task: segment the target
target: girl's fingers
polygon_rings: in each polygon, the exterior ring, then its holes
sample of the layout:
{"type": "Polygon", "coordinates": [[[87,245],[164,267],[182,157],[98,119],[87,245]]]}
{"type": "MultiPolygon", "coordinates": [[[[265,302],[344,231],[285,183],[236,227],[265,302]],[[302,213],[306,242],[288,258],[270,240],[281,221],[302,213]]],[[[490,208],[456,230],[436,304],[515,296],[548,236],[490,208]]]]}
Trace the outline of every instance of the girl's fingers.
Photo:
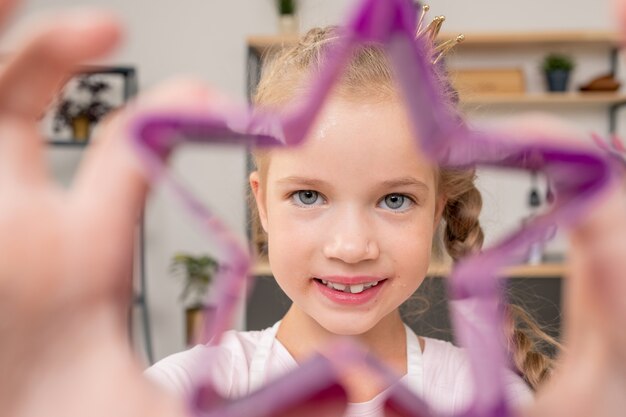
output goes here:
{"type": "Polygon", "coordinates": [[[566,301],[568,320],[565,334],[574,339],[587,337],[590,330],[601,332],[608,343],[623,351],[626,359],[626,334],[621,330],[626,319],[626,252],[626,195],[623,184],[615,184],[602,201],[592,210],[584,221],[574,227],[571,234],[571,264],[573,270],[568,281],[568,297],[566,301]]]}
{"type": "Polygon", "coordinates": [[[17,0],[0,0],[0,25],[4,25],[12,13],[14,9],[18,2],[17,0]]]}
{"type": "MultiPolygon", "coordinates": [[[[121,31],[117,22],[109,14],[81,12],[60,17],[53,24],[49,24],[28,40],[8,59],[0,74],[0,116],[4,121],[12,119],[20,120],[23,126],[30,125],[32,131],[40,114],[42,114],[61,83],[82,61],[99,57],[110,50],[119,40],[121,31]]],[[[0,145],[5,152],[0,152],[0,166],[13,167],[14,173],[4,170],[4,174],[19,181],[23,178],[41,178],[44,172],[42,165],[42,140],[39,134],[30,135],[2,135],[0,142],[13,142],[0,145]]]]}
{"type": "Polygon", "coordinates": [[[4,192],[2,198],[14,198],[6,195],[10,192],[20,192],[25,184],[41,184],[45,179],[45,170],[42,158],[32,156],[33,150],[40,153],[36,146],[24,146],[24,144],[34,144],[41,139],[36,125],[23,119],[0,116],[0,192],[4,192]]]}
{"type": "Polygon", "coordinates": [[[94,12],[80,12],[61,16],[56,19],[54,24],[47,24],[25,42],[8,60],[0,74],[0,112],[33,119],[39,116],[56,92],[60,84],[74,71],[81,62],[101,57],[112,49],[119,41],[121,34],[120,26],[112,16],[106,13],[94,12]]]}
{"type": "Polygon", "coordinates": [[[144,95],[136,102],[104,122],[91,145],[78,173],[73,196],[86,204],[93,204],[106,209],[93,211],[106,213],[107,217],[122,220],[129,226],[135,223],[144,205],[148,184],[145,172],[131,144],[130,135],[130,124],[134,116],[144,112],[170,109],[175,112],[189,112],[205,110],[211,105],[216,94],[200,82],[188,80],[176,80],[168,83],[144,95]]]}

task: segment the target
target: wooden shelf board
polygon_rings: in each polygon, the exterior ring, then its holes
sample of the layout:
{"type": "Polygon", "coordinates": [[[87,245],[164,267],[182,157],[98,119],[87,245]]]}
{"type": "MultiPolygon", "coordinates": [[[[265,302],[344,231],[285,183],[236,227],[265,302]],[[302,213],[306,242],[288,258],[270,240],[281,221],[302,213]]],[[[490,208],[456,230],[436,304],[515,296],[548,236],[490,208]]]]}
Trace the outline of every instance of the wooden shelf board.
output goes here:
{"type": "MultiPolygon", "coordinates": [[[[532,32],[503,32],[465,33],[465,41],[459,46],[464,47],[492,47],[515,46],[541,46],[564,45],[569,44],[577,46],[595,46],[620,47],[623,41],[616,32],[602,31],[534,31],[532,32]]],[[[295,35],[284,36],[280,35],[255,35],[247,38],[247,45],[258,53],[262,53],[272,47],[288,46],[296,44],[299,36],[295,35]]],[[[437,39],[444,41],[456,37],[458,33],[447,32],[440,35],[437,39]]]]}
{"type": "Polygon", "coordinates": [[[285,35],[255,35],[247,38],[247,43],[248,47],[254,50],[258,53],[262,53],[271,48],[285,46],[290,46],[294,45],[298,42],[299,36],[297,35],[283,36],[285,35]]]}
{"type": "MultiPolygon", "coordinates": [[[[598,46],[619,47],[622,42],[619,35],[615,32],[603,31],[533,31],[531,32],[505,32],[465,33],[465,40],[460,46],[479,46],[483,47],[512,46],[536,46],[560,44],[558,45],[571,44],[577,46],[598,46]]],[[[459,33],[442,33],[438,39],[445,40],[455,38],[459,33]]]]}
{"type": "MultiPolygon", "coordinates": [[[[505,269],[504,276],[508,278],[561,278],[565,277],[566,271],[566,266],[562,263],[549,263],[551,264],[527,265],[519,265],[505,269]]],[[[450,275],[450,265],[431,265],[426,275],[431,276],[444,277],[450,275]]],[[[252,270],[253,276],[267,276],[272,275],[271,268],[267,262],[260,262],[255,264],[252,270]]]]}
{"type": "MultiPolygon", "coordinates": [[[[526,264],[513,266],[505,269],[503,273],[503,277],[510,278],[561,278],[565,277],[566,271],[566,266],[562,263],[545,263],[547,264],[530,265],[526,264]]],[[[449,265],[431,265],[428,272],[428,276],[449,276],[451,269],[449,265]]]]}
{"type": "Polygon", "coordinates": [[[461,96],[461,104],[466,105],[514,104],[545,105],[549,104],[562,105],[589,105],[593,104],[602,105],[609,105],[626,104],[626,94],[616,93],[575,93],[570,92],[566,93],[540,93],[518,94],[467,95],[466,97],[461,96]]]}

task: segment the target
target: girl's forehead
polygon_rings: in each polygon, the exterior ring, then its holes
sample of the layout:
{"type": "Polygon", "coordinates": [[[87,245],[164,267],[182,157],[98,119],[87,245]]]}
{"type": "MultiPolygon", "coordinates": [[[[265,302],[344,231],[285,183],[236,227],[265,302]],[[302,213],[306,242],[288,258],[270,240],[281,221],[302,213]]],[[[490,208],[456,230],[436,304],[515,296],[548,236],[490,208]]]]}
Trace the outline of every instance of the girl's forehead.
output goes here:
{"type": "Polygon", "coordinates": [[[379,177],[416,175],[434,180],[434,165],[426,157],[419,147],[413,128],[402,101],[396,100],[376,101],[356,100],[334,97],[323,107],[303,145],[294,149],[273,150],[269,176],[285,175],[331,175],[375,176],[379,177]]]}

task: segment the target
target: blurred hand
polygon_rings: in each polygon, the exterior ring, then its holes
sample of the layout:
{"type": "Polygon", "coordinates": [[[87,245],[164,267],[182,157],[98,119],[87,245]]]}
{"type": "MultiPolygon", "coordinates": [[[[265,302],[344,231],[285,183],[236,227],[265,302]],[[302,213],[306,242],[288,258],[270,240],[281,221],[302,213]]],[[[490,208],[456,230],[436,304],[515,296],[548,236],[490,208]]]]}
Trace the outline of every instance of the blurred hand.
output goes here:
{"type": "MultiPolygon", "coordinates": [[[[583,221],[570,232],[569,273],[565,282],[564,311],[564,335],[567,349],[564,353],[557,372],[538,399],[535,409],[527,414],[537,416],[584,416],[605,417],[622,416],[626,407],[626,195],[626,182],[622,181],[614,184],[583,221]]],[[[617,0],[616,9],[622,39],[626,39],[626,0],[617,0]]]]}
{"type": "MultiPolygon", "coordinates": [[[[37,120],[57,88],[82,61],[102,57],[117,44],[121,37],[121,29],[115,18],[103,12],[62,15],[40,27],[10,57],[0,74],[0,376],[0,416],[101,416],[183,415],[179,400],[173,401],[145,382],[128,342],[127,316],[130,305],[134,233],[145,200],[147,184],[126,138],[127,122],[136,111],[177,106],[191,109],[206,106],[213,94],[195,81],[177,81],[155,90],[104,122],[87,154],[71,189],[62,189],[51,179],[44,163],[45,143],[39,132],[37,120]]],[[[0,20],[8,15],[12,5],[7,1],[0,1],[0,20]]]]}
{"type": "MultiPolygon", "coordinates": [[[[615,182],[593,206],[591,210],[569,231],[568,272],[563,284],[563,339],[565,350],[560,357],[554,374],[545,386],[541,388],[534,406],[526,411],[525,415],[536,417],[576,416],[613,417],[622,416],[626,407],[626,323],[626,183],[624,179],[615,182]]],[[[534,114],[508,121],[504,126],[522,137],[529,136],[560,138],[579,138],[580,134],[559,120],[545,115],[534,114]]],[[[577,143],[568,141],[569,146],[577,143]]]]}

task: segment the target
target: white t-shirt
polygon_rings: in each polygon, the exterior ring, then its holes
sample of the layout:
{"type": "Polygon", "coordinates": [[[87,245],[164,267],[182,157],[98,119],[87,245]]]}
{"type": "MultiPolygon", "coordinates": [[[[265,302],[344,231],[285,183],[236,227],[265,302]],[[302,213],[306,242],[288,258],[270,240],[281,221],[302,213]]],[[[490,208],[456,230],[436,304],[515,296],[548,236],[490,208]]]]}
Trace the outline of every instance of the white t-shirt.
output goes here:
{"type": "MultiPolygon", "coordinates": [[[[184,398],[188,398],[197,382],[210,380],[220,395],[229,398],[240,398],[259,388],[264,384],[292,370],[298,366],[295,360],[275,336],[280,322],[272,327],[261,331],[237,332],[233,331],[226,332],[219,346],[215,347],[200,345],[165,358],[146,370],[145,374],[160,385],[184,398]],[[211,367],[202,366],[210,361],[211,367]]],[[[407,373],[400,380],[435,410],[446,414],[463,411],[472,397],[473,389],[468,360],[463,350],[448,342],[424,337],[425,345],[422,353],[418,338],[409,327],[405,326],[407,334],[407,373]]],[[[532,402],[532,392],[521,378],[514,373],[507,371],[506,381],[510,404],[522,406],[532,402]]],[[[345,417],[377,417],[382,415],[386,390],[369,401],[361,403],[349,403],[345,417]]]]}

